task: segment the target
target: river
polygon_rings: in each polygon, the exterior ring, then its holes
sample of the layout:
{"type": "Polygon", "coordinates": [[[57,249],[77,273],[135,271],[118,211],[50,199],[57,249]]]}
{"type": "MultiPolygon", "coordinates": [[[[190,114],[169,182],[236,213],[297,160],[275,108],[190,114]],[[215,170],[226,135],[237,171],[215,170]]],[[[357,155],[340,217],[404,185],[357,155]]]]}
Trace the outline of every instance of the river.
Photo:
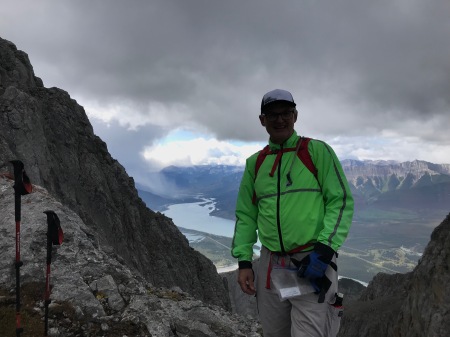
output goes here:
{"type": "Polygon", "coordinates": [[[202,198],[201,201],[193,203],[175,204],[168,206],[168,209],[162,213],[171,218],[176,225],[183,228],[195,230],[221,236],[229,237],[233,237],[234,231],[234,221],[213,216],[208,214],[215,209],[215,201],[211,198],[202,198]]]}

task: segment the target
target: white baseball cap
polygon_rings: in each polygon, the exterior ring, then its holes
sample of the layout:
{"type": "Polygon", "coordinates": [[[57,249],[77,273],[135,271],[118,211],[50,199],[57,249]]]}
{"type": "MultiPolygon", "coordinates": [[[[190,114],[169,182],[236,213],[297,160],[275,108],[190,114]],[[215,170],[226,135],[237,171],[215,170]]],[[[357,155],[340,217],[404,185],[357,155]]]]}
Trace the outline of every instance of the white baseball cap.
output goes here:
{"type": "Polygon", "coordinates": [[[273,90],[268,92],[263,96],[261,104],[261,111],[263,111],[265,106],[271,103],[278,101],[282,101],[290,103],[294,106],[296,106],[296,104],[294,101],[292,94],[288,91],[281,89],[275,89],[273,90]]]}

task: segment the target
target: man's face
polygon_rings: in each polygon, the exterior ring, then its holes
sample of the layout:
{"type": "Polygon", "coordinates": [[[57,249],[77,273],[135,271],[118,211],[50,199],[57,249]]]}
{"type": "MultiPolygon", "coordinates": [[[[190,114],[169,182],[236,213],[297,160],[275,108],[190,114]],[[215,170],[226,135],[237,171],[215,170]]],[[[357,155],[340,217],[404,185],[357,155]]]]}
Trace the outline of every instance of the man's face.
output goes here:
{"type": "Polygon", "coordinates": [[[269,135],[272,142],[277,144],[281,144],[291,136],[294,131],[294,124],[297,119],[297,112],[294,107],[290,104],[286,102],[274,102],[270,104],[264,109],[263,114],[259,116],[261,125],[265,127],[269,135]]]}

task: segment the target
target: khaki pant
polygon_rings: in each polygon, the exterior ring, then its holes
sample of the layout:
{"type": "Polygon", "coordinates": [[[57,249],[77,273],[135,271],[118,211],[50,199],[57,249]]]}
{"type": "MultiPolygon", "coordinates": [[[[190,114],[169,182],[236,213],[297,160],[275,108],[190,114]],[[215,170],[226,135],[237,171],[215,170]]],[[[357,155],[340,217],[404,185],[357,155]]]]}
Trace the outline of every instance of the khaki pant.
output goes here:
{"type": "MultiPolygon", "coordinates": [[[[313,293],[290,299],[281,302],[272,282],[270,282],[272,289],[266,289],[266,284],[269,261],[272,257],[272,265],[281,264],[280,259],[285,259],[285,264],[293,266],[289,256],[281,257],[274,254],[272,256],[269,250],[263,247],[261,253],[258,267],[256,273],[256,281],[258,313],[265,337],[335,337],[339,329],[340,319],[338,316],[338,310],[329,303],[334,303],[338,279],[337,272],[329,266],[326,272],[327,277],[332,281],[332,285],[326,294],[324,303],[318,303],[318,295],[313,293]]],[[[296,253],[291,256],[299,261],[309,254],[309,253],[296,253]]],[[[335,256],[333,260],[335,263],[335,256]]]]}

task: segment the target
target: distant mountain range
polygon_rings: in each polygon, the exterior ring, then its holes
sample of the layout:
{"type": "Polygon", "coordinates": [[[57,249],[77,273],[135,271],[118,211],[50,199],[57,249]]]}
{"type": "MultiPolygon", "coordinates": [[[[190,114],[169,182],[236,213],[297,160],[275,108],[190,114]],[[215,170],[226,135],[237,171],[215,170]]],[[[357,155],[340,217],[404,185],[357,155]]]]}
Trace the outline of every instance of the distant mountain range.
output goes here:
{"type": "MultiPolygon", "coordinates": [[[[424,161],[417,160],[409,162],[383,161],[362,161],[345,159],[341,163],[351,187],[355,201],[355,220],[368,221],[374,218],[380,219],[387,218],[394,220],[398,218],[421,217],[429,217],[439,219],[450,210],[450,164],[435,164],[424,161]]],[[[243,171],[243,166],[204,165],[200,166],[183,167],[169,166],[160,172],[162,179],[170,183],[170,190],[165,190],[166,195],[170,193],[171,197],[164,197],[160,194],[150,192],[151,188],[138,187],[140,196],[147,204],[149,208],[156,210],[164,210],[167,205],[176,203],[193,201],[195,196],[213,197],[217,202],[214,215],[234,220],[234,209],[238,190],[243,171]]]]}
{"type": "Polygon", "coordinates": [[[404,212],[418,216],[430,216],[438,212],[438,218],[445,214],[439,211],[450,211],[450,164],[437,164],[416,160],[411,162],[373,161],[342,160],[343,168],[352,189],[356,204],[356,211],[355,216],[363,220],[373,211],[384,212],[404,212]]]}

